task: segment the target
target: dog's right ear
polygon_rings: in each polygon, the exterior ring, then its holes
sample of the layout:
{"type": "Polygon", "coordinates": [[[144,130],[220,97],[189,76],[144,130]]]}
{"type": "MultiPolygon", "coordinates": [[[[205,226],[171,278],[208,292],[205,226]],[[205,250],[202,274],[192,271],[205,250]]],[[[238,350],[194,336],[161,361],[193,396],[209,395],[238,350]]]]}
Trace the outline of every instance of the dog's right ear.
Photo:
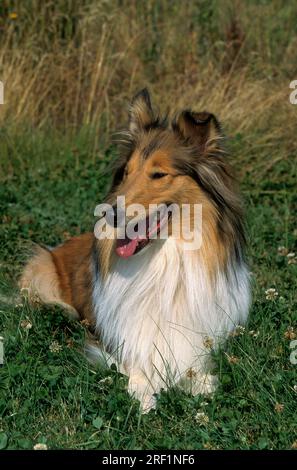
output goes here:
{"type": "Polygon", "coordinates": [[[213,114],[206,112],[194,112],[186,110],[179,114],[173,123],[173,130],[185,141],[196,147],[203,154],[215,153],[220,150],[221,146],[222,136],[221,128],[219,122],[213,114]]]}
{"type": "Polygon", "coordinates": [[[154,121],[154,115],[148,90],[145,88],[136,94],[132,100],[130,107],[129,115],[130,119],[129,123],[130,133],[135,134],[142,130],[144,130],[150,126],[154,121]]]}

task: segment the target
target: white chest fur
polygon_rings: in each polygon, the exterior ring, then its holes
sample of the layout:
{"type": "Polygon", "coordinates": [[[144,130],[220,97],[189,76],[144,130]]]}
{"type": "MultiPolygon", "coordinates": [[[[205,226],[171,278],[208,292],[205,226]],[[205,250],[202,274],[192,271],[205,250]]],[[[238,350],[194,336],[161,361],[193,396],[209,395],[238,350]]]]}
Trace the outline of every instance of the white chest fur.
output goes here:
{"type": "Polygon", "coordinates": [[[132,370],[139,369],[150,377],[157,375],[162,377],[170,371],[170,375],[178,379],[187,369],[196,366],[198,362],[203,366],[205,354],[205,337],[210,338],[217,344],[237,325],[246,321],[249,307],[249,284],[247,271],[244,265],[230,268],[227,273],[217,272],[216,280],[211,286],[206,271],[198,256],[194,252],[184,251],[176,240],[170,238],[165,241],[155,241],[145,252],[125,260],[119,258],[104,283],[99,283],[94,287],[93,298],[96,317],[96,324],[104,345],[117,354],[123,370],[128,373],[132,370]]]}

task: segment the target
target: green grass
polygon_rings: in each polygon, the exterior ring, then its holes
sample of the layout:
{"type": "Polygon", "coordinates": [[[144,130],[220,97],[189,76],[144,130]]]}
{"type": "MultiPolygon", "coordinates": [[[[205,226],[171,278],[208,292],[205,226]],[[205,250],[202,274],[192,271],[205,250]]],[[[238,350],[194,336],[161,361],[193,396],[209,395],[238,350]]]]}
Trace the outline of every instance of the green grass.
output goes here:
{"type": "MultiPolygon", "coordinates": [[[[82,325],[67,320],[61,309],[43,306],[33,308],[17,298],[16,281],[31,240],[47,244],[61,243],[68,232],[72,235],[92,229],[94,224],[93,210],[106,192],[109,182],[108,165],[112,149],[104,154],[93,146],[90,135],[80,135],[70,144],[67,138],[23,133],[1,139],[1,152],[3,159],[0,193],[0,217],[1,222],[0,334],[4,337],[5,363],[0,369],[0,448],[30,449],[38,442],[46,443],[49,448],[95,449],[288,449],[297,439],[296,391],[297,379],[297,366],[290,363],[290,340],[284,337],[288,327],[297,327],[296,273],[297,265],[288,265],[287,258],[276,253],[278,246],[285,245],[292,252],[296,247],[296,207],[294,159],[285,158],[277,162],[264,176],[247,170],[241,182],[246,207],[249,244],[248,253],[253,282],[253,306],[245,333],[228,340],[224,349],[214,356],[221,384],[212,399],[189,396],[177,390],[161,393],[156,410],[140,416],[137,402],[129,397],[126,391],[126,378],[113,369],[102,371],[89,364],[81,353],[86,331],[82,325]],[[265,290],[275,286],[280,296],[274,301],[265,300],[265,290]],[[202,410],[209,417],[208,423],[200,425],[194,417],[202,410]],[[63,347],[59,352],[50,352],[51,341],[56,341],[63,347]],[[33,327],[26,331],[24,321],[29,321],[33,327]],[[277,404],[283,405],[282,411],[274,409],[277,404]],[[255,337],[250,334],[251,329],[259,333],[255,337]],[[230,363],[227,358],[239,358],[230,363]]],[[[242,143],[235,139],[230,148],[234,156],[240,151],[242,143]]],[[[240,172],[240,162],[234,162],[240,172]]]]}

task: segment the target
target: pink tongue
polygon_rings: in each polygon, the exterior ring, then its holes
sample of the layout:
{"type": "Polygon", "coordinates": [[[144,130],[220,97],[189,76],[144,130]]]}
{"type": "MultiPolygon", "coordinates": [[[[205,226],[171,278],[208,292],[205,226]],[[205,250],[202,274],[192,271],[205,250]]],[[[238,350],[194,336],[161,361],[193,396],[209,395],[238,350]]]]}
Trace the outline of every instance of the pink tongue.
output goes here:
{"type": "Polygon", "coordinates": [[[132,239],[134,240],[129,240],[126,244],[127,240],[118,240],[124,244],[120,244],[120,242],[116,248],[116,252],[118,255],[119,256],[123,258],[127,258],[133,255],[136,249],[138,244],[138,240],[136,239],[132,239]]]}

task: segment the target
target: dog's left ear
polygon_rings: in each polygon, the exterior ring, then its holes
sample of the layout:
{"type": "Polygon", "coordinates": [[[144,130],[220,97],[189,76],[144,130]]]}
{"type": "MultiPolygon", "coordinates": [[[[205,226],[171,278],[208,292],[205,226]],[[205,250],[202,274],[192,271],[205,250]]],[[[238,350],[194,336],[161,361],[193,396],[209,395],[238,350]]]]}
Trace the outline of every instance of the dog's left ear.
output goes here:
{"type": "Polygon", "coordinates": [[[179,114],[173,123],[173,130],[185,141],[191,145],[195,146],[203,154],[211,153],[219,150],[221,146],[222,136],[221,128],[219,122],[213,114],[206,112],[201,112],[197,113],[186,110],[179,114]]]}
{"type": "Polygon", "coordinates": [[[131,104],[129,116],[130,118],[129,126],[131,134],[134,134],[149,127],[153,123],[154,119],[154,115],[148,90],[145,88],[133,97],[131,104]]]}

